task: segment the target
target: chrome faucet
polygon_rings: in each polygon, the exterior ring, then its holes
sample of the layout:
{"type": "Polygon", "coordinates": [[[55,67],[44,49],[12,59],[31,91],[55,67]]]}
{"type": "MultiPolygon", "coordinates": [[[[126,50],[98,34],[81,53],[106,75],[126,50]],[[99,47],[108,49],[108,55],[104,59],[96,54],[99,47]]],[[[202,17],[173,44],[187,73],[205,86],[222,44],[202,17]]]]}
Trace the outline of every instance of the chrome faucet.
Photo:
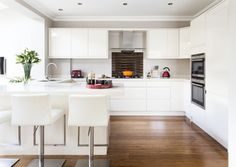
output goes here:
{"type": "Polygon", "coordinates": [[[52,64],[55,68],[56,69],[57,69],[57,65],[54,63],[48,63],[46,69],[46,78],[49,82],[51,79],[48,73],[49,73],[49,68],[52,64]]]}

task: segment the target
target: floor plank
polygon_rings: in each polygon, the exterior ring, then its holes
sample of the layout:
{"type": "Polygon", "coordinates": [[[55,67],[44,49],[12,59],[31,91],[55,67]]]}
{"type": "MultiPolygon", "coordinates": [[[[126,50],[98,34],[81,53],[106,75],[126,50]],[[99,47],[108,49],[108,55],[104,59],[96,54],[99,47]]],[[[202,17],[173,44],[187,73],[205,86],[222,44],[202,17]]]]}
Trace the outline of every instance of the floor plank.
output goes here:
{"type": "MultiPolygon", "coordinates": [[[[110,166],[113,167],[228,167],[227,161],[228,161],[227,151],[198,127],[189,123],[185,119],[185,117],[124,117],[120,116],[118,117],[111,117],[111,126],[110,143],[108,152],[108,156],[96,156],[96,158],[106,158],[110,159],[110,166]]],[[[46,156],[52,158],[63,158],[68,159],[64,167],[73,167],[75,164],[77,159],[83,159],[87,156],[65,156],[46,156]]],[[[6,157],[17,157],[21,159],[15,167],[24,167],[36,156],[3,156],[6,157]]]]}

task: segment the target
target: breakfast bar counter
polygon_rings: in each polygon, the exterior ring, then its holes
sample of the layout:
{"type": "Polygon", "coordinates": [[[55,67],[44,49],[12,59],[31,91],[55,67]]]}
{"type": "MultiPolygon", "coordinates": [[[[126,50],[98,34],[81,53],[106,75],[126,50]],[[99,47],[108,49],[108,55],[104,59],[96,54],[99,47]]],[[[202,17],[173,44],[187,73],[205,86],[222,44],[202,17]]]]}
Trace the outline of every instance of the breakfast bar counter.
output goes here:
{"type": "MultiPolygon", "coordinates": [[[[0,104],[5,109],[10,109],[11,104],[10,95],[14,94],[29,93],[45,93],[49,94],[51,98],[50,98],[52,107],[64,109],[66,117],[66,119],[62,118],[58,120],[55,124],[45,127],[45,155],[84,155],[89,153],[88,142],[88,127],[68,127],[66,123],[64,128],[64,121],[68,122],[67,121],[68,105],[68,99],[69,95],[74,94],[88,94],[97,95],[104,94],[109,96],[123,94],[123,88],[122,84],[115,84],[113,88],[107,89],[91,89],[87,88],[85,83],[76,82],[72,83],[48,82],[43,82],[33,81],[30,83],[25,85],[22,83],[8,83],[6,84],[0,83],[0,95],[5,95],[3,100],[2,98],[0,104]]],[[[18,143],[19,137],[17,131],[19,127],[12,126],[10,122],[0,125],[0,134],[6,134],[4,135],[0,135],[0,143],[4,143],[4,145],[0,145],[0,154],[9,155],[36,155],[38,152],[39,133],[38,135],[38,131],[35,136],[33,135],[34,127],[28,127],[26,126],[21,128],[21,145],[9,145],[7,144],[18,143]]],[[[109,127],[95,127],[95,154],[100,155],[107,155],[107,150],[109,135],[109,127]]]]}

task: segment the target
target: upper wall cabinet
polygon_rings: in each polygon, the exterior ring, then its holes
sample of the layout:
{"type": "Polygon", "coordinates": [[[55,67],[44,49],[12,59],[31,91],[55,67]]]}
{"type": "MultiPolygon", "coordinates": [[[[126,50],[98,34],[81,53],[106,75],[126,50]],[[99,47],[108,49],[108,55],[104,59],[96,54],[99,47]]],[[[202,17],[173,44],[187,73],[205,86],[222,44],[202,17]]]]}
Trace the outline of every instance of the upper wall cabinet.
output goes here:
{"type": "Polygon", "coordinates": [[[71,29],[71,58],[84,58],[88,57],[88,53],[89,49],[88,44],[89,42],[88,38],[89,30],[87,29],[80,29],[74,28],[76,29],[71,29]]]}
{"type": "Polygon", "coordinates": [[[50,52],[49,57],[52,58],[67,58],[88,59],[104,59],[108,58],[108,31],[104,29],[93,29],[73,28],[51,28],[50,30],[49,43],[49,48],[50,52]]]}
{"type": "Polygon", "coordinates": [[[179,29],[153,29],[147,31],[147,58],[152,59],[166,59],[179,58],[179,29]]]}
{"type": "Polygon", "coordinates": [[[88,58],[105,58],[103,59],[108,58],[108,31],[104,29],[90,29],[89,32],[89,54],[88,58]]]}
{"type": "Polygon", "coordinates": [[[191,23],[191,49],[192,54],[198,53],[205,52],[206,36],[206,15],[205,13],[192,20],[191,23]]]}
{"type": "Polygon", "coordinates": [[[188,58],[192,57],[189,55],[191,55],[190,51],[191,47],[190,36],[190,27],[186,27],[184,28],[180,28],[179,33],[180,37],[179,38],[179,57],[182,58],[188,58]]]}
{"type": "Polygon", "coordinates": [[[57,28],[55,29],[50,29],[49,32],[49,57],[52,58],[70,58],[71,54],[71,30],[66,28],[57,28]]]}

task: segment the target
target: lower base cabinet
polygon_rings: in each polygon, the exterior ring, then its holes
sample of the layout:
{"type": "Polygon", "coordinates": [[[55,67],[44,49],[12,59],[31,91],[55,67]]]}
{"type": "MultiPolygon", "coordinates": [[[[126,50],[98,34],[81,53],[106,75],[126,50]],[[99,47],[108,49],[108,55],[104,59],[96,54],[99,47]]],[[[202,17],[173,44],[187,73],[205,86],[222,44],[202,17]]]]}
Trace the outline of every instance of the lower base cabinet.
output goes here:
{"type": "MultiPolygon", "coordinates": [[[[125,88],[124,89],[124,94],[119,96],[112,96],[110,102],[110,106],[111,112],[140,112],[144,113],[153,112],[176,112],[181,111],[181,112],[185,111],[185,100],[184,96],[185,92],[185,83],[190,81],[182,80],[177,82],[171,81],[148,81],[137,84],[131,82],[127,82],[123,83],[125,88]]],[[[121,83],[123,82],[118,82],[121,83]]]]}

